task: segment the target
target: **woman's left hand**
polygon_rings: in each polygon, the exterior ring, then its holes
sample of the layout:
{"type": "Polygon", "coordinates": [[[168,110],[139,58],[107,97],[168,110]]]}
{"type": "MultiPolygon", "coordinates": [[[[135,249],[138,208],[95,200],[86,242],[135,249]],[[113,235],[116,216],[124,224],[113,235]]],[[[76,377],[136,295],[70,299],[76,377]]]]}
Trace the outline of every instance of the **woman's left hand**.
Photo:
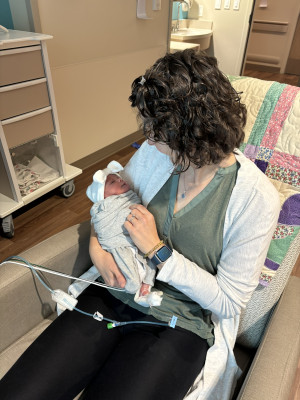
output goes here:
{"type": "Polygon", "coordinates": [[[127,230],[131,238],[140,251],[145,254],[151,250],[155,246],[159,243],[160,239],[158,235],[155,220],[153,216],[144,206],[139,204],[134,205],[130,206],[131,212],[128,216],[124,226],[127,230]]]}

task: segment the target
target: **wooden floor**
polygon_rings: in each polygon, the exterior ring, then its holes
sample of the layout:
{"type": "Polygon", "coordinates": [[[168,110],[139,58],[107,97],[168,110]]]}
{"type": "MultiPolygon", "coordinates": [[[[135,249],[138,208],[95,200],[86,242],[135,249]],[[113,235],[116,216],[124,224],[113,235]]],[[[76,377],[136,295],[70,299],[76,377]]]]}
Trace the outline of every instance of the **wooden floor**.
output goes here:
{"type": "Polygon", "coordinates": [[[296,86],[300,86],[300,72],[299,70],[299,75],[283,74],[271,72],[265,72],[249,69],[245,69],[243,75],[246,76],[255,78],[262,79],[269,81],[276,81],[278,82],[296,86]]]}
{"type": "MultiPolygon", "coordinates": [[[[75,193],[69,198],[63,198],[57,192],[52,192],[14,213],[13,218],[15,229],[15,235],[12,239],[5,238],[0,236],[0,261],[9,256],[16,255],[24,250],[73,225],[89,219],[90,217],[89,212],[91,204],[85,194],[86,188],[92,181],[92,176],[96,170],[105,168],[110,160],[116,159],[124,166],[136,150],[130,146],[119,151],[107,158],[90,167],[85,169],[82,174],[75,178],[75,193]]],[[[289,400],[300,400],[300,362],[298,368],[294,386],[290,395],[289,400]]],[[[259,73],[255,71],[254,77],[269,80],[275,80],[290,84],[290,77],[265,75],[270,73],[259,73]]],[[[292,274],[300,277],[300,259],[298,259],[292,274]]]]}

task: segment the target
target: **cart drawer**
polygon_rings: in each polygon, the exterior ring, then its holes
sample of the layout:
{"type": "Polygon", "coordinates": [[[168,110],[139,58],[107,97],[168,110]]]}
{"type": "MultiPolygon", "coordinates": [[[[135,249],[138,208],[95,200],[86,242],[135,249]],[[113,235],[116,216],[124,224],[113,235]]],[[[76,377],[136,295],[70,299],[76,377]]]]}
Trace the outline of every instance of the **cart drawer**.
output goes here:
{"type": "Polygon", "coordinates": [[[40,46],[36,46],[32,47],[19,49],[7,50],[0,51],[0,86],[2,86],[44,77],[45,75],[41,51],[40,46]]]}
{"type": "Polygon", "coordinates": [[[3,128],[7,143],[9,148],[15,147],[22,144],[37,138],[54,132],[54,128],[51,109],[46,111],[47,112],[42,112],[33,116],[12,122],[11,123],[3,124],[3,128]]]}
{"type": "Polygon", "coordinates": [[[46,82],[38,83],[39,81],[37,79],[37,83],[31,84],[23,87],[19,87],[25,84],[14,85],[3,88],[6,91],[0,91],[0,120],[6,119],[32,111],[46,107],[50,105],[47,86],[46,82]]]}

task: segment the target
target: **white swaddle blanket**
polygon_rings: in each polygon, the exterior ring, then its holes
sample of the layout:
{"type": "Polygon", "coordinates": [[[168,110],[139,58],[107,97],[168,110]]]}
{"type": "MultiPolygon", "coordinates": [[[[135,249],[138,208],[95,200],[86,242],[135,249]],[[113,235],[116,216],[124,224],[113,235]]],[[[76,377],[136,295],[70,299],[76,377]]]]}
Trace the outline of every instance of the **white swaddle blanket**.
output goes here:
{"type": "Polygon", "coordinates": [[[142,283],[145,283],[153,287],[156,273],[156,267],[145,259],[134,244],[127,231],[124,227],[124,223],[131,210],[129,206],[133,204],[141,204],[141,200],[136,193],[131,190],[123,194],[110,196],[105,199],[95,203],[91,209],[91,219],[98,239],[103,249],[111,253],[120,269],[126,280],[125,291],[136,294],[135,299],[140,305],[147,306],[161,305],[162,293],[158,292],[150,292],[148,296],[139,297],[139,291],[142,283]]]}

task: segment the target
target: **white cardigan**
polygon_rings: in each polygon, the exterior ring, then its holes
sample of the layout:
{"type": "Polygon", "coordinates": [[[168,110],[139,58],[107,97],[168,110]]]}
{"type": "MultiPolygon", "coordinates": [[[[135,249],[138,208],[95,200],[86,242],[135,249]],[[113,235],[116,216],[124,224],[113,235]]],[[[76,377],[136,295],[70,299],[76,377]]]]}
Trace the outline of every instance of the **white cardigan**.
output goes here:
{"type": "MultiPolygon", "coordinates": [[[[236,158],[240,164],[236,183],[231,196],[226,213],[224,226],[222,255],[215,276],[202,269],[176,251],[171,256],[157,275],[157,279],[166,282],[181,291],[199,304],[205,309],[212,311],[212,320],[214,324],[215,344],[209,349],[204,367],[187,396],[186,400],[226,400],[230,398],[240,371],[235,361],[233,349],[237,333],[241,309],[245,307],[258,283],[259,277],[278,218],[280,206],[278,193],[269,180],[256,166],[253,162],[247,159],[238,149],[236,158]]],[[[135,154],[125,168],[125,177],[142,199],[142,203],[146,206],[167,180],[174,168],[168,156],[161,153],[154,147],[145,142],[135,154]]]]}
{"type": "MultiPolygon", "coordinates": [[[[205,365],[185,399],[190,400],[227,400],[231,397],[236,381],[240,374],[240,370],[235,361],[233,350],[236,338],[241,310],[245,307],[258,283],[260,274],[278,218],[280,206],[278,193],[269,180],[257,167],[240,152],[236,150],[236,158],[240,164],[236,183],[231,196],[226,213],[224,227],[222,252],[216,275],[212,275],[175,251],[157,275],[157,279],[168,283],[184,293],[198,303],[205,309],[212,311],[212,320],[214,324],[215,344],[208,350],[205,365]]],[[[142,200],[145,207],[168,179],[174,168],[168,156],[161,153],[153,146],[148,145],[146,140],[126,166],[122,174],[142,200]]],[[[88,285],[77,282],[70,286],[70,292],[76,297],[88,285]]],[[[87,279],[95,279],[100,275],[94,266],[83,276],[87,279]]]]}

